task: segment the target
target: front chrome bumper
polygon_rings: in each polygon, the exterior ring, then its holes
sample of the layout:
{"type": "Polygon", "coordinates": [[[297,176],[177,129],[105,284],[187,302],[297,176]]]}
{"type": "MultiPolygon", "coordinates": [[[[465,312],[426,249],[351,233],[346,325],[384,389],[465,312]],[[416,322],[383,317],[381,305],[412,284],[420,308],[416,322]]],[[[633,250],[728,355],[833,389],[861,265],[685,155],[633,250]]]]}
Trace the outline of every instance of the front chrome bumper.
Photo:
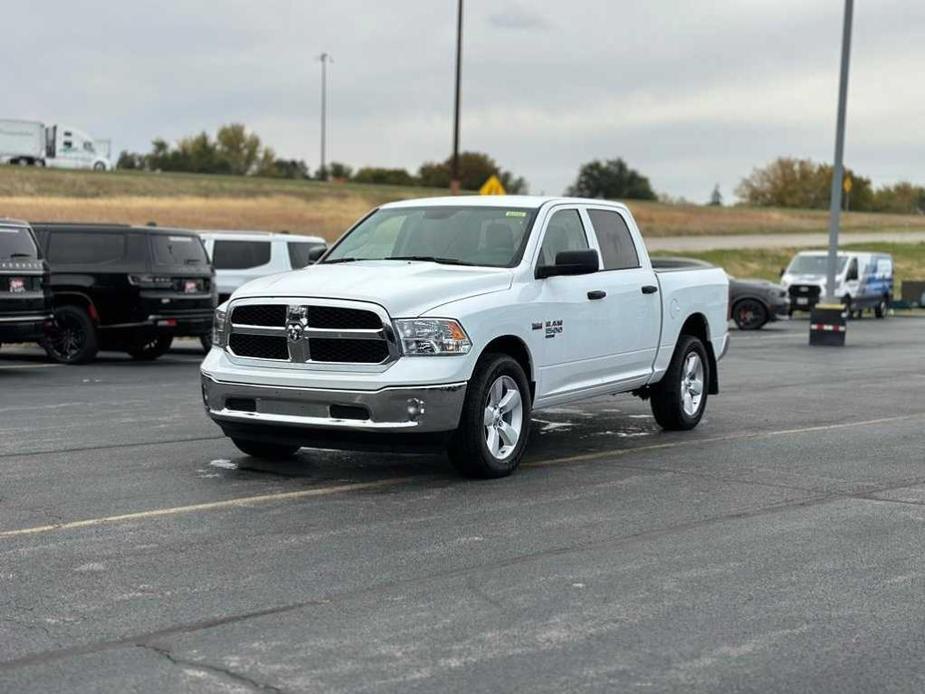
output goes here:
{"type": "Polygon", "coordinates": [[[218,423],[242,423],[312,429],[388,433],[426,433],[451,431],[457,429],[468,385],[464,382],[438,385],[386,387],[373,391],[347,390],[258,385],[221,381],[203,372],[201,376],[203,398],[209,416],[218,423]]]}

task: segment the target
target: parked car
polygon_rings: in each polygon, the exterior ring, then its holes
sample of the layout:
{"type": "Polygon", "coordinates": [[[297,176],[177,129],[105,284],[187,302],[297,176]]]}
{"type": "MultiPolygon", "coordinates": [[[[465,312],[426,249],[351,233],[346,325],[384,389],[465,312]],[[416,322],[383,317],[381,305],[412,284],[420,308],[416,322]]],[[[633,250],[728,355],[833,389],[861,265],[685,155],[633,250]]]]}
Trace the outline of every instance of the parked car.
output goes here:
{"type": "Polygon", "coordinates": [[[42,338],[51,321],[51,298],[48,288],[48,270],[31,229],[26,222],[0,218],[0,342],[30,342],[42,338]]]}
{"type": "Polygon", "coordinates": [[[703,418],[708,395],[718,393],[717,363],[727,349],[728,279],[721,269],[693,262],[654,268],[628,207],[599,200],[516,196],[407,200],[383,205],[361,220],[308,272],[292,272],[255,280],[236,291],[216,312],[212,348],[201,365],[203,395],[208,414],[245,454],[274,459],[293,455],[301,446],[352,448],[422,446],[445,448],[461,473],[478,477],[504,477],[518,466],[527,443],[531,411],[596,396],[627,393],[650,399],[655,420],[665,429],[690,430],[703,418]]]}
{"type": "Polygon", "coordinates": [[[756,279],[740,279],[730,276],[730,316],[740,330],[758,330],[768,323],[790,315],[790,298],[787,290],[777,283],[756,279]]]}
{"type": "MultiPolygon", "coordinates": [[[[873,309],[876,318],[886,318],[892,300],[894,283],[892,258],[889,254],[861,252],[838,253],[837,259],[835,297],[847,307],[849,315],[860,317],[865,309],[873,309]]],[[[797,254],[782,272],[782,285],[789,291],[791,311],[807,311],[817,304],[825,293],[827,266],[827,251],[805,251],[797,254]]]]}
{"type": "Polygon", "coordinates": [[[50,284],[53,297],[55,325],[43,344],[50,358],[63,363],[83,363],[91,361],[100,349],[125,351],[137,360],[151,360],[165,354],[176,336],[200,337],[208,332],[217,300],[211,267],[201,241],[195,232],[174,229],[94,224],[57,224],[38,223],[33,226],[51,269],[50,284]]]}
{"type": "MultiPolygon", "coordinates": [[[[317,261],[327,248],[324,239],[316,236],[290,235],[286,233],[226,231],[202,231],[199,232],[214,268],[219,303],[226,301],[235,290],[251,280],[273,274],[301,269],[317,261]]],[[[211,348],[211,333],[201,337],[202,347],[207,351],[211,348]]]]}

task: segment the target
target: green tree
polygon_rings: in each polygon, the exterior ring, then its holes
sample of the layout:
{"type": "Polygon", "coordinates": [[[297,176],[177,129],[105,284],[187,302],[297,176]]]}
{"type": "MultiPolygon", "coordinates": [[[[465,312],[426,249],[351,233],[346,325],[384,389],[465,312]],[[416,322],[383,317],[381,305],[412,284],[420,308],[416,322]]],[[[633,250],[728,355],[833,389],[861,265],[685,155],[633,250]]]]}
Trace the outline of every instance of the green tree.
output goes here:
{"type": "Polygon", "coordinates": [[[338,181],[347,181],[351,180],[353,171],[351,167],[343,163],[334,161],[327,165],[326,170],[319,167],[315,174],[315,178],[322,181],[331,179],[338,181]]]}
{"type": "MultiPolygon", "coordinates": [[[[493,158],[483,152],[460,152],[459,159],[459,173],[461,189],[473,191],[478,189],[493,175],[497,175],[509,194],[519,194],[527,192],[527,184],[526,180],[500,168],[493,158]]],[[[448,188],[451,180],[452,156],[443,162],[426,162],[419,167],[418,180],[421,186],[440,188],[448,188]]]]}
{"type": "MultiPolygon", "coordinates": [[[[808,159],[781,157],[760,168],[754,169],[750,175],[741,181],[735,192],[748,205],[796,208],[821,209],[829,208],[833,170],[830,164],[820,164],[808,159]]],[[[873,192],[870,180],[849,169],[844,172],[853,179],[850,197],[846,195],[844,201],[853,210],[871,210],[873,203],[873,192]]]]}
{"type": "MultiPolygon", "coordinates": [[[[261,140],[255,133],[248,133],[246,127],[242,124],[233,123],[221,127],[216,136],[216,151],[219,158],[224,161],[228,173],[239,175],[251,173],[261,157],[266,153],[261,151],[261,140]]],[[[275,158],[270,149],[271,161],[275,158]]]]}
{"type": "Polygon", "coordinates": [[[605,161],[595,160],[582,165],[576,180],[567,190],[567,195],[579,197],[610,199],[627,199],[656,200],[656,195],[652,189],[648,178],[628,166],[622,157],[605,161]]]}
{"type": "Polygon", "coordinates": [[[379,184],[392,185],[412,185],[416,182],[414,178],[406,169],[398,168],[364,167],[357,171],[352,180],[357,183],[379,184]]]}
{"type": "Polygon", "coordinates": [[[873,195],[872,209],[881,212],[911,214],[920,214],[925,213],[925,188],[904,181],[896,184],[883,186],[877,189],[873,195]]]}

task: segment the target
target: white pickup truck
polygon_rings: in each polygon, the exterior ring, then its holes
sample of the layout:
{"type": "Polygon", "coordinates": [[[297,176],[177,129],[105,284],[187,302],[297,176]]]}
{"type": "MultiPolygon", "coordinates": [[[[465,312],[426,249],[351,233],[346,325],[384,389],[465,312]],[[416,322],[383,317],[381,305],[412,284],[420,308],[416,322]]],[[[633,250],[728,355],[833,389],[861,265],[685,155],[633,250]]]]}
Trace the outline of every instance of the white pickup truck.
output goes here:
{"type": "Polygon", "coordinates": [[[717,362],[727,350],[728,278],[722,269],[674,261],[653,267],[634,219],[625,205],[596,200],[517,196],[413,199],[380,206],[357,223],[312,267],[258,279],[243,286],[215,311],[213,347],[201,365],[202,390],[207,413],[243,452],[259,458],[289,457],[301,448],[445,447],[456,468],[470,477],[499,477],[512,473],[524,454],[532,410],[592,397],[627,392],[650,400],[655,419],[664,429],[685,430],[698,425],[710,394],[718,393],[717,362]]]}

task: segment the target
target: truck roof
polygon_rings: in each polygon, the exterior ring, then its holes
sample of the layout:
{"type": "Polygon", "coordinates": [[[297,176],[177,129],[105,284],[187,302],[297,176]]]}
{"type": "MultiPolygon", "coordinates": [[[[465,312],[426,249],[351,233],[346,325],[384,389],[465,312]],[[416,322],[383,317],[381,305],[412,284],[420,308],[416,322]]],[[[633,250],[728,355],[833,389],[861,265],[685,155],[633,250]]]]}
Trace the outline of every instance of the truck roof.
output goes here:
{"type": "Polygon", "coordinates": [[[503,207],[538,208],[544,205],[566,203],[604,205],[628,210],[625,204],[608,200],[551,196],[514,195],[466,195],[462,196],[452,196],[410,199],[387,203],[380,207],[385,209],[409,207],[452,206],[503,207]]]}
{"type": "Polygon", "coordinates": [[[289,242],[316,243],[325,243],[324,239],[318,236],[284,232],[274,232],[255,230],[197,230],[198,234],[205,239],[261,241],[283,240],[289,242]]]}
{"type": "Polygon", "coordinates": [[[115,233],[128,231],[133,233],[176,234],[196,236],[196,232],[187,229],[155,226],[143,226],[113,223],[62,222],[31,222],[31,227],[42,230],[50,230],[70,232],[90,231],[94,232],[115,233]]]}

